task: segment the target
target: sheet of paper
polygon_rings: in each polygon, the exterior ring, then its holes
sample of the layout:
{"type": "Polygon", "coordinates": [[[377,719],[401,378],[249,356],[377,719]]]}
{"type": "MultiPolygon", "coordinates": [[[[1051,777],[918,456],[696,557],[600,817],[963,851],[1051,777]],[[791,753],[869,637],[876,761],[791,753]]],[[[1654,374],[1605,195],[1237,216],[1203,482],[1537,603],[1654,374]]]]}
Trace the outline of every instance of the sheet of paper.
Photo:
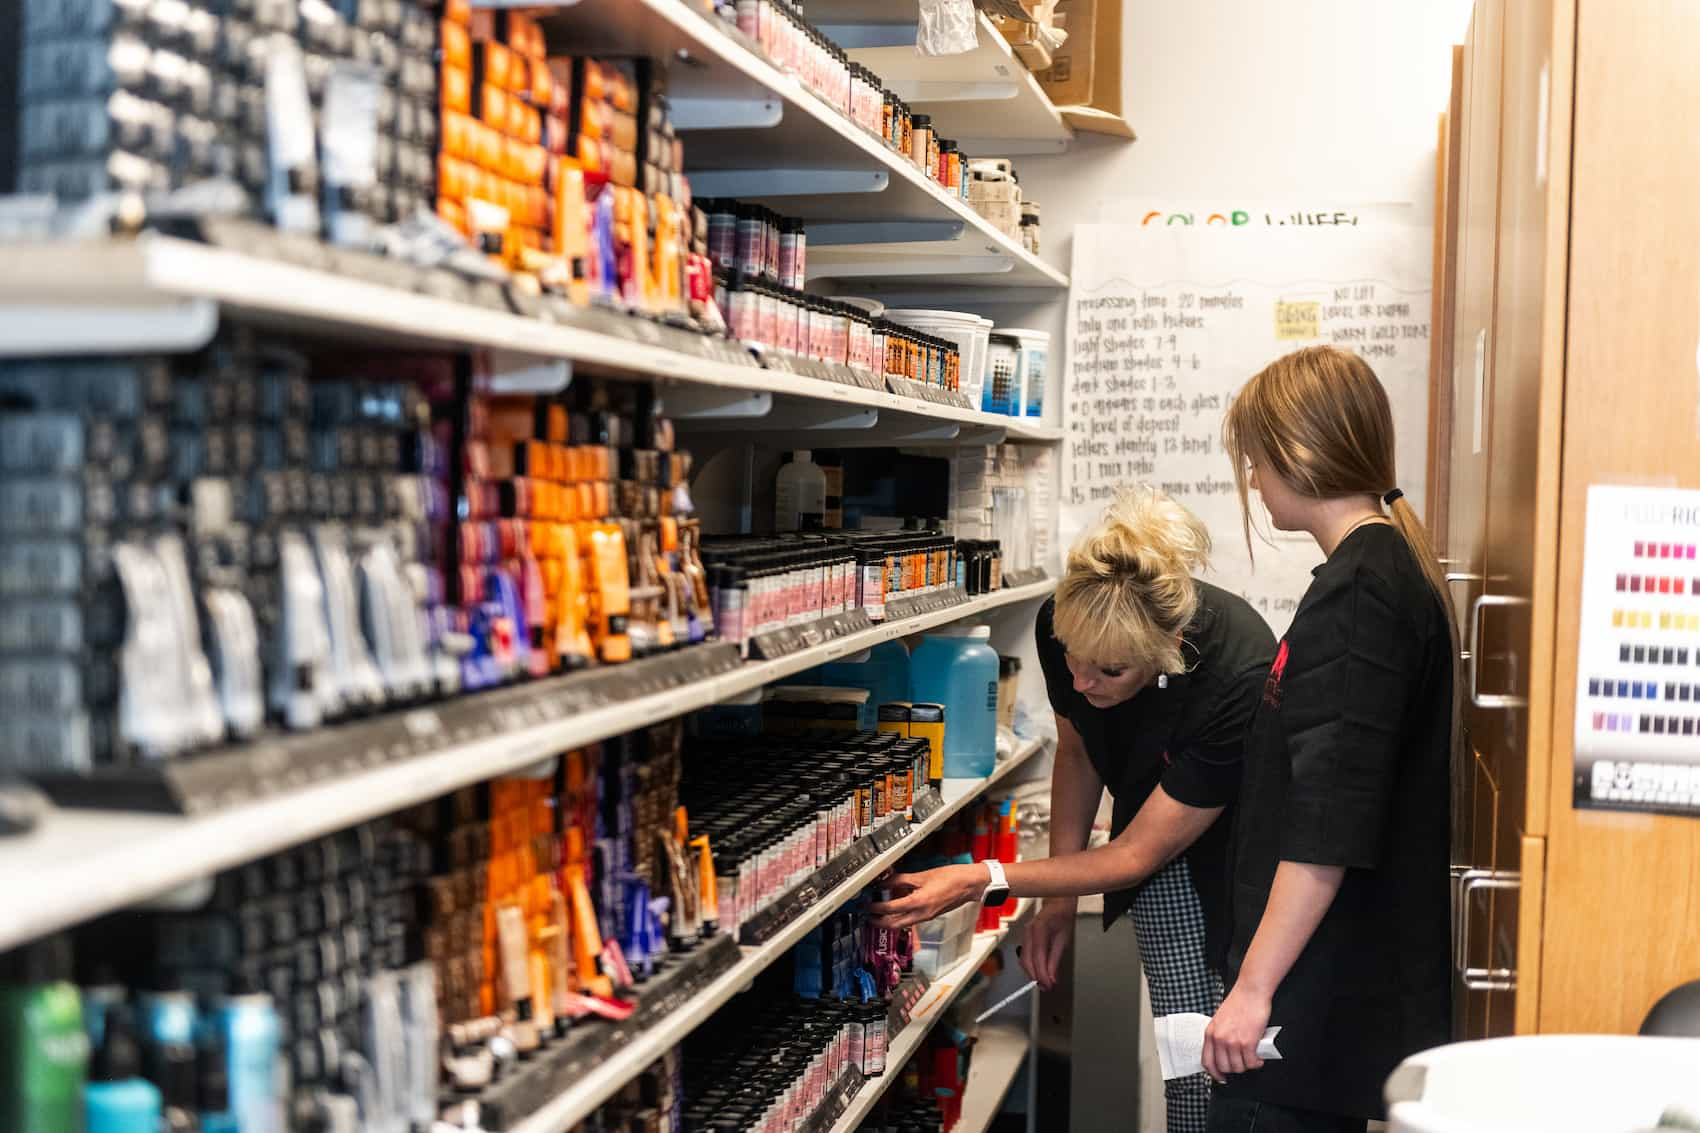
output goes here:
{"type": "MultiPolygon", "coordinates": [[[[1205,1031],[1211,1017],[1196,1013],[1178,1013],[1155,1019],[1155,1037],[1163,1080],[1189,1076],[1203,1072],[1202,1051],[1205,1031]]],[[[1270,1026],[1257,1047],[1257,1055],[1266,1061],[1280,1059],[1281,1055],[1274,1044],[1281,1026],[1270,1026]]]]}

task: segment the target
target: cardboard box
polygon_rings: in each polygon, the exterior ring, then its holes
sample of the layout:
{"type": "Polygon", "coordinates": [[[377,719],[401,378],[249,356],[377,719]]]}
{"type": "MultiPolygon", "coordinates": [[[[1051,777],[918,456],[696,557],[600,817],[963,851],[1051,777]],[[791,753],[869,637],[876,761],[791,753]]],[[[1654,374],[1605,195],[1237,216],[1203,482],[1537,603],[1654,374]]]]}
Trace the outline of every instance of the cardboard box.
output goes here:
{"type": "Polygon", "coordinates": [[[1056,23],[1069,34],[1065,43],[1055,52],[1051,69],[1038,77],[1043,89],[1075,129],[1132,137],[1132,133],[1121,119],[1122,0],[1057,0],[1056,23]]]}

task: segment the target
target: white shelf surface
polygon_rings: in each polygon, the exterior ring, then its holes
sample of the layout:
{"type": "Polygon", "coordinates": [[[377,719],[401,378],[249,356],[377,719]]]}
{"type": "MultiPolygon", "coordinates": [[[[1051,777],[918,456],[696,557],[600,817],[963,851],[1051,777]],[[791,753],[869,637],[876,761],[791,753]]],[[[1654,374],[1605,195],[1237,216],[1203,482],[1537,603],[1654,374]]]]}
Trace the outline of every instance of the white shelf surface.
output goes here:
{"type": "MultiPolygon", "coordinates": [[[[773,661],[754,662],[706,681],[445,749],[429,755],[358,772],[203,817],[192,818],[74,809],[53,810],[31,834],[0,840],[0,875],[9,898],[0,910],[0,951],[113,910],[145,901],[201,877],[490,778],[517,771],[543,759],[699,709],[814,666],[908,634],[1046,596],[1055,583],[1045,582],[976,598],[946,611],[889,623],[773,661]]],[[[993,780],[1008,770],[1001,763],[993,780]]]]}
{"type": "Polygon", "coordinates": [[[205,309],[208,303],[275,330],[358,342],[366,348],[396,347],[418,349],[481,348],[499,352],[508,367],[561,360],[590,372],[625,378],[656,378],[671,384],[771,393],[775,400],[862,406],[890,415],[895,422],[945,423],[1003,432],[1006,440],[1055,443],[1062,431],[1011,418],[764,368],[695,357],[672,349],[180,239],[149,233],[135,239],[8,245],[0,251],[10,269],[0,277],[0,356],[30,356],[112,350],[190,350],[205,345],[217,323],[205,309]]]}
{"type": "Polygon", "coordinates": [[[956,964],[940,973],[913,1011],[910,1023],[889,1043],[884,1074],[867,1082],[831,1129],[831,1133],[853,1133],[887,1090],[901,1077],[901,1071],[954,1000],[961,994],[976,971],[1005,940],[1012,929],[1024,920],[1034,906],[1031,899],[1022,899],[1014,916],[1005,919],[997,930],[977,933],[967,955],[956,964]]]}
{"type": "Polygon", "coordinates": [[[764,203],[785,215],[812,221],[848,222],[945,221],[962,224],[962,235],[953,242],[917,244],[919,257],[941,256],[946,266],[930,274],[973,272],[974,278],[955,282],[996,287],[1068,287],[1068,278],[992,226],[959,197],[945,191],[908,160],[821,99],[682,0],[577,0],[541,6],[534,0],[474,0],[478,6],[536,9],[554,49],[583,54],[639,55],[667,63],[668,89],[677,109],[724,119],[718,127],[683,130],[686,173],[751,175],[734,191],[698,189],[701,196],[728,196],[764,203]],[[774,170],[833,174],[828,183],[806,194],[775,192],[774,170]]]}
{"type": "MultiPolygon", "coordinates": [[[[880,856],[790,924],[776,937],[759,947],[744,947],[742,959],[676,1012],[646,1032],[557,1095],[551,1103],[514,1127],[512,1133],[566,1133],[630,1080],[698,1027],[732,996],[747,987],[756,976],[780,958],[839,907],[886,871],[927,835],[936,830],[970,802],[984,794],[1004,776],[1033,756],[1041,745],[1032,741],[1025,743],[985,780],[945,780],[941,789],[946,804],[893,849],[880,856]]],[[[986,933],[987,939],[1000,934],[986,933]]]]}
{"type": "Polygon", "coordinates": [[[973,1049],[970,1071],[963,1088],[962,1109],[953,1133],[986,1133],[1002,1106],[1004,1099],[1027,1059],[1030,1043],[1026,1026],[988,1022],[982,1024],[973,1049]]]}

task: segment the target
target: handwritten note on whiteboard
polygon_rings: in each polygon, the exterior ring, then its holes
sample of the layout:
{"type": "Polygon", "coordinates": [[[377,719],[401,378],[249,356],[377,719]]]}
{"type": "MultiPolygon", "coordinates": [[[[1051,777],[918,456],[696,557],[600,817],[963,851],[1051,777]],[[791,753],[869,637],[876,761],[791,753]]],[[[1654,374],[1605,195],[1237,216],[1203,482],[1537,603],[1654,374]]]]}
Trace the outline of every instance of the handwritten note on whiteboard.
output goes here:
{"type": "Polygon", "coordinates": [[[1308,537],[1273,532],[1253,499],[1267,541],[1254,535],[1255,561],[1245,546],[1233,471],[1219,441],[1223,413],[1242,384],[1275,357],[1307,345],[1327,343],[1355,350],[1368,360],[1388,390],[1396,423],[1399,485],[1421,513],[1425,472],[1432,239],[1428,226],[1398,219],[1406,210],[1382,210],[1393,217],[1350,226],[1089,225],[1076,228],[1064,385],[1064,442],[1059,532],[1065,546],[1096,519],[1120,486],[1144,480],[1162,487],[1206,522],[1216,546],[1210,579],[1245,596],[1282,633],[1321,556],[1308,537]]]}

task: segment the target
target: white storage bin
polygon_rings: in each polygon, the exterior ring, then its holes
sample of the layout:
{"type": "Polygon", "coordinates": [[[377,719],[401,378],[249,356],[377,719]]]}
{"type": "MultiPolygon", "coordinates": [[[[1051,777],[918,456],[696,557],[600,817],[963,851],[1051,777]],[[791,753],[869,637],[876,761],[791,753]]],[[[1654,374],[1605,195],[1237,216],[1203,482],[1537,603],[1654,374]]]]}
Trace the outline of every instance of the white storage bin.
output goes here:
{"type": "Polygon", "coordinates": [[[1700,1039],[1555,1035],[1506,1038],[1448,1045],[1413,1056],[1396,1069],[1385,1087],[1390,1133],[1639,1133],[1656,1128],[1666,1110],[1680,1108],[1700,1119],[1700,1039]]]}
{"type": "Polygon", "coordinates": [[[983,375],[982,410],[1014,416],[1020,414],[1023,405],[1019,340],[1000,331],[994,331],[988,342],[986,367],[983,375]]]}
{"type": "Polygon", "coordinates": [[[1020,355],[1019,362],[1021,395],[1019,408],[1013,411],[1012,415],[1033,418],[1041,417],[1046,395],[1050,332],[1024,328],[998,328],[998,334],[1012,337],[1018,341],[1020,355]]]}

